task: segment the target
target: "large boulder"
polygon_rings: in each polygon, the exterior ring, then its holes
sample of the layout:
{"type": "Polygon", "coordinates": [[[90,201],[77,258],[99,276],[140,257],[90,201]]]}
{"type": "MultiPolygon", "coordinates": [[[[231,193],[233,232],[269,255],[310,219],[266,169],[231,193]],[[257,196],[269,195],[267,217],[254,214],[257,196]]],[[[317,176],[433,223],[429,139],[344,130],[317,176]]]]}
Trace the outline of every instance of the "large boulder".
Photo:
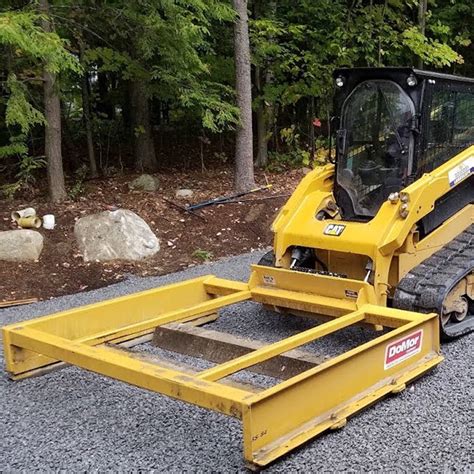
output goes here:
{"type": "Polygon", "coordinates": [[[133,260],[139,260],[156,254],[160,249],[159,241],[145,221],[130,210],[117,210],[115,211],[108,211],[84,217],[78,220],[75,225],[74,232],[79,248],[85,261],[133,260]]]}
{"type": "Polygon", "coordinates": [[[39,232],[31,230],[13,230],[0,232],[0,261],[33,261],[38,260],[43,248],[43,237],[39,232]]]}
{"type": "Polygon", "coordinates": [[[143,174],[135,179],[131,182],[130,182],[128,186],[130,190],[133,190],[149,192],[156,192],[159,188],[159,182],[158,178],[148,174],[143,174]]]}

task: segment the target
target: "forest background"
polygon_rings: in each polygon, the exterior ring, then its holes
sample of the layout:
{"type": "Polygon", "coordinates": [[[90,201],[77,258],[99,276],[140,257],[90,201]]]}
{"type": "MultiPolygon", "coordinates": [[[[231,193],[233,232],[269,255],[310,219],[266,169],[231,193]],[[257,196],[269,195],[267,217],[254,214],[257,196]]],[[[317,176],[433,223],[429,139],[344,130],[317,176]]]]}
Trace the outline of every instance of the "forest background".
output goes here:
{"type": "Polygon", "coordinates": [[[275,171],[322,162],[327,155],[327,131],[333,92],[332,70],[344,66],[413,66],[474,77],[473,35],[474,3],[470,0],[238,0],[125,0],[31,0],[0,0],[0,46],[3,59],[0,69],[0,199],[47,194],[52,202],[73,200],[85,192],[87,180],[135,172],[155,172],[178,166],[198,173],[214,166],[235,166],[234,189],[247,190],[254,186],[254,167],[275,171]]]}

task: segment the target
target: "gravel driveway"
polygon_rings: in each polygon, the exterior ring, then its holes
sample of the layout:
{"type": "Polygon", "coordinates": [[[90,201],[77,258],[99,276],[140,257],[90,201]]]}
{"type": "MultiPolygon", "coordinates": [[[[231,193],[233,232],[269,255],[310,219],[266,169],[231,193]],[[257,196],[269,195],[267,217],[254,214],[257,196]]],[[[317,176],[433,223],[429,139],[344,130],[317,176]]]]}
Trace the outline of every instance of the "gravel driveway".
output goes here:
{"type": "MultiPolygon", "coordinates": [[[[0,468],[2,472],[60,470],[72,472],[88,470],[101,471],[158,470],[168,472],[198,471],[229,472],[244,471],[240,423],[233,419],[71,367],[44,376],[17,382],[10,382],[4,372],[0,372],[0,468]]],[[[474,471],[473,334],[442,348],[446,359],[438,369],[425,376],[400,395],[386,399],[351,419],[345,429],[325,435],[307,444],[268,468],[267,472],[368,471],[405,471],[443,472],[456,470],[466,472],[474,471]]],[[[92,292],[63,297],[28,306],[0,310],[0,321],[2,325],[204,274],[216,274],[222,277],[241,279],[247,278],[249,264],[258,260],[260,253],[253,253],[194,268],[178,274],[144,279],[133,278],[122,283],[92,292]]],[[[216,324],[218,329],[271,341],[306,328],[309,323],[302,319],[272,314],[251,303],[245,303],[228,310],[216,324]]],[[[340,346],[352,346],[368,336],[363,328],[352,328],[337,338],[330,339],[322,349],[333,351],[340,346]]]]}

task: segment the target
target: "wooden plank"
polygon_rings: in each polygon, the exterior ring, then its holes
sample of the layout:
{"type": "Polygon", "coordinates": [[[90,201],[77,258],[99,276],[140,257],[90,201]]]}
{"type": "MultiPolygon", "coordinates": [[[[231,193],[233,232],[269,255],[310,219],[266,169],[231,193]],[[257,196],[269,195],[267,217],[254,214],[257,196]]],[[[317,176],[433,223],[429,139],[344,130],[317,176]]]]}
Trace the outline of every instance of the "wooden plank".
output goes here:
{"type": "Polygon", "coordinates": [[[13,306],[25,305],[38,302],[38,298],[28,298],[26,299],[21,299],[17,300],[5,301],[0,302],[0,308],[12,307],[13,306]]]}
{"type": "Polygon", "coordinates": [[[308,343],[332,333],[336,331],[347,327],[364,319],[365,315],[361,310],[357,311],[299,333],[277,342],[265,346],[261,348],[202,372],[198,375],[199,379],[209,381],[215,381],[229,376],[240,371],[248,369],[258,364],[269,361],[289,351],[300,347],[308,343]]]}
{"type": "MultiPolygon", "coordinates": [[[[130,349],[124,344],[119,345],[107,344],[105,345],[110,349],[116,350],[122,353],[126,353],[130,357],[147,362],[148,363],[155,364],[163,368],[164,368],[190,375],[196,375],[199,371],[199,369],[183,363],[178,363],[156,355],[145,352],[137,352],[130,349]]],[[[259,387],[246,383],[238,382],[231,380],[224,380],[219,383],[227,386],[254,393],[259,393],[262,389],[259,387]]]]}
{"type": "MultiPolygon", "coordinates": [[[[119,339],[108,343],[109,346],[119,346],[125,348],[132,348],[138,345],[151,342],[153,339],[153,335],[154,331],[150,330],[148,333],[135,338],[125,340],[119,339]]],[[[216,321],[220,315],[216,312],[212,312],[214,313],[195,319],[187,320],[181,325],[188,327],[200,326],[216,321]]],[[[171,325],[166,325],[163,327],[167,327],[171,325]]]]}
{"type": "Polygon", "coordinates": [[[182,324],[184,325],[184,324],[189,327],[194,326],[201,326],[214,322],[218,319],[219,315],[217,311],[206,316],[202,316],[202,317],[196,319],[184,320],[182,324]]]}
{"type": "MultiPolygon", "coordinates": [[[[225,333],[198,327],[192,327],[187,324],[170,324],[156,328],[153,339],[153,344],[163,349],[194,357],[203,359],[220,364],[250,353],[268,345],[261,341],[247,339],[225,333]]],[[[276,378],[282,380],[286,380],[298,374],[324,362],[325,358],[300,350],[293,350],[268,360],[260,364],[252,366],[247,369],[252,372],[276,378]]]]}

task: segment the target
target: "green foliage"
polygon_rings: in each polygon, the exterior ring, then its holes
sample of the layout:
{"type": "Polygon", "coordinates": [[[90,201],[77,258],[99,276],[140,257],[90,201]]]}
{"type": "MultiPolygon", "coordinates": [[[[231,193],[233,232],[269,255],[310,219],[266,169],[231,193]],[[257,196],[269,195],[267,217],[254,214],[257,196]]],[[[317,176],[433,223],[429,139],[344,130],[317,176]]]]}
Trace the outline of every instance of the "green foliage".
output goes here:
{"type": "Polygon", "coordinates": [[[280,173],[286,170],[300,168],[309,164],[309,153],[305,152],[300,149],[291,149],[286,152],[277,152],[273,151],[269,152],[269,160],[268,164],[266,168],[269,172],[275,172],[280,173]],[[307,164],[303,163],[307,162],[307,164]]]}
{"type": "MultiPolygon", "coordinates": [[[[93,2],[82,0],[50,0],[50,17],[56,32],[47,34],[42,28],[43,15],[39,13],[38,2],[0,1],[0,51],[4,60],[0,69],[0,160],[12,183],[7,191],[10,195],[31,184],[44,165],[44,159],[30,156],[42,148],[41,137],[45,123],[42,107],[42,78],[44,68],[56,75],[64,113],[63,132],[78,150],[84,150],[85,134],[82,100],[82,73],[86,72],[90,80],[91,128],[99,168],[122,169],[130,155],[129,140],[146,132],[145,126],[130,123],[129,81],[141,81],[152,106],[152,125],[156,126],[158,105],[169,109],[170,123],[162,122],[161,131],[179,124],[187,135],[203,133],[203,128],[214,133],[235,129],[239,119],[235,103],[232,23],[236,17],[229,0],[116,0],[93,2]]],[[[254,107],[267,122],[267,136],[271,148],[280,150],[271,154],[270,166],[279,169],[310,164],[311,141],[316,140],[316,160],[323,161],[327,146],[319,130],[311,130],[312,119],[319,116],[324,123],[332,111],[333,69],[342,66],[390,66],[415,65],[421,59],[427,67],[474,76],[474,37],[472,0],[433,0],[428,3],[425,34],[421,34],[417,21],[419,0],[253,0],[249,3],[252,58],[254,69],[254,107]]],[[[74,199],[84,191],[84,178],[77,174],[71,192],[74,199]]]]}
{"type": "Polygon", "coordinates": [[[127,69],[131,62],[132,61],[130,56],[127,52],[117,51],[109,47],[103,47],[99,46],[86,51],[84,55],[84,62],[89,65],[100,64],[100,70],[103,72],[119,72],[127,69]]]}
{"type": "Polygon", "coordinates": [[[145,133],[145,129],[143,125],[140,125],[134,129],[134,133],[135,137],[139,137],[139,136],[144,134],[145,133]]]}
{"type": "Polygon", "coordinates": [[[270,158],[268,168],[271,171],[276,171],[278,172],[288,168],[295,168],[303,166],[309,166],[310,164],[311,155],[309,151],[301,147],[300,135],[297,130],[295,125],[291,125],[290,127],[281,129],[280,132],[280,137],[283,143],[286,147],[287,152],[274,152],[270,153],[270,158]]]}
{"type": "Polygon", "coordinates": [[[124,80],[140,79],[147,82],[150,97],[176,101],[182,107],[198,111],[204,128],[217,132],[234,126],[238,120],[237,110],[234,105],[233,89],[229,86],[210,79],[211,68],[207,61],[212,57],[211,32],[214,22],[231,22],[235,16],[233,11],[226,2],[221,0],[177,2],[173,1],[145,0],[138,2],[117,2],[102,5],[103,28],[114,33],[108,40],[109,46],[100,45],[87,51],[84,58],[88,64],[97,64],[102,72],[119,73],[124,80]]]}
{"type": "Polygon", "coordinates": [[[289,1],[281,0],[274,12],[265,12],[268,16],[262,16],[252,22],[252,41],[254,53],[254,63],[270,71],[272,79],[266,86],[263,92],[264,99],[272,103],[294,104],[304,97],[311,96],[323,99],[331,95],[332,84],[331,73],[337,66],[375,66],[412,64],[414,56],[420,57],[428,64],[439,68],[463,61],[461,57],[451,46],[466,43],[465,35],[458,38],[450,27],[439,20],[433,23],[428,22],[431,37],[421,34],[412,19],[416,13],[418,1],[405,2],[394,0],[382,2],[351,2],[350,9],[344,0],[323,0],[316,2],[307,0],[289,1]]]}
{"type": "Polygon", "coordinates": [[[428,28],[437,39],[443,43],[447,43],[461,55],[464,61],[460,65],[456,65],[454,69],[457,73],[472,77],[474,76],[474,49],[472,46],[474,39],[474,30],[472,26],[474,22],[474,10],[472,0],[437,0],[436,5],[431,10],[428,24],[428,28]],[[442,25],[445,29],[440,31],[439,25],[442,25]]]}
{"type": "Polygon", "coordinates": [[[8,199],[12,199],[17,192],[28,189],[36,182],[35,173],[46,166],[46,162],[44,158],[30,156],[27,144],[27,138],[33,127],[37,125],[45,125],[45,120],[43,114],[30,103],[27,96],[28,92],[27,87],[23,82],[19,81],[13,72],[8,77],[5,86],[6,91],[9,95],[5,105],[5,123],[11,132],[7,143],[0,146],[0,159],[14,156],[18,158],[19,162],[19,166],[13,182],[2,186],[1,191],[8,199]]]}
{"type": "Polygon", "coordinates": [[[23,186],[27,186],[34,183],[36,181],[35,174],[36,171],[46,167],[46,159],[43,157],[32,157],[26,154],[21,161],[20,166],[20,170],[16,176],[23,186]]]}
{"type": "Polygon", "coordinates": [[[66,71],[80,72],[81,68],[77,58],[67,51],[67,41],[59,36],[55,32],[50,33],[43,31],[39,23],[44,17],[34,11],[22,11],[17,10],[0,13],[0,44],[7,45],[13,48],[17,56],[26,56],[32,59],[41,61],[49,72],[56,74],[66,71]]]}
{"type": "Polygon", "coordinates": [[[209,82],[205,82],[197,84],[192,88],[182,90],[180,97],[181,104],[185,107],[199,109],[201,114],[203,127],[208,129],[213,132],[220,132],[237,124],[239,119],[238,110],[231,101],[233,92],[230,87],[209,82]]]}
{"type": "Polygon", "coordinates": [[[193,252],[192,256],[202,261],[202,262],[206,262],[210,261],[213,257],[213,253],[209,251],[198,249],[193,252]]]}
{"type": "Polygon", "coordinates": [[[21,189],[29,189],[34,182],[36,172],[46,166],[44,158],[29,156],[28,137],[36,126],[46,126],[44,115],[34,104],[31,97],[33,88],[40,83],[44,68],[51,73],[56,74],[67,72],[79,73],[81,68],[76,57],[67,51],[68,42],[60,37],[55,33],[48,33],[42,30],[40,24],[44,17],[33,10],[15,10],[0,13],[0,46],[7,52],[8,62],[8,67],[6,71],[6,81],[2,84],[4,95],[1,102],[4,107],[3,121],[8,133],[4,142],[0,144],[0,160],[15,156],[18,160],[19,166],[13,182],[2,186],[3,193],[10,198],[21,189]]]}
{"type": "Polygon", "coordinates": [[[33,157],[25,153],[21,155],[21,159],[19,165],[19,170],[15,177],[14,183],[9,183],[1,186],[0,191],[4,194],[7,199],[13,199],[16,193],[22,190],[29,190],[36,181],[36,172],[46,167],[46,160],[42,157],[33,157]]]}
{"type": "Polygon", "coordinates": [[[6,104],[5,122],[7,126],[12,127],[18,126],[20,131],[23,136],[26,136],[35,125],[45,125],[45,119],[43,114],[38,110],[28,101],[27,94],[28,93],[26,85],[22,82],[18,81],[17,76],[12,72],[8,77],[6,84],[6,89],[9,94],[9,98],[6,104]]]}
{"type": "Polygon", "coordinates": [[[20,191],[21,187],[21,183],[17,181],[15,181],[15,182],[2,185],[0,188],[0,190],[2,194],[5,198],[9,200],[13,200],[14,196],[20,191]]]}
{"type": "Polygon", "coordinates": [[[294,104],[304,97],[311,96],[325,98],[330,96],[332,70],[346,61],[346,55],[341,42],[340,31],[345,9],[340,1],[323,0],[316,2],[304,1],[292,2],[288,0],[280,2],[277,9],[269,12],[270,18],[260,18],[252,22],[251,30],[255,64],[265,69],[272,79],[264,86],[263,99],[271,104],[278,103],[284,106],[294,104]]]}
{"type": "MultiPolygon", "coordinates": [[[[333,90],[332,73],[335,68],[343,66],[400,66],[417,64],[420,57],[428,67],[443,68],[463,63],[463,59],[458,49],[468,44],[472,35],[472,22],[466,22],[464,27],[459,30],[457,26],[461,13],[466,16],[468,0],[457,2],[441,0],[436,4],[429,4],[433,11],[428,12],[426,33],[422,34],[417,26],[418,0],[377,0],[371,1],[321,0],[316,2],[311,0],[289,0],[271,1],[255,0],[257,16],[251,23],[253,61],[265,83],[258,88],[254,103],[255,109],[265,103],[282,114],[292,112],[291,121],[287,119],[284,125],[284,130],[295,123],[295,109],[312,100],[317,102],[316,117],[327,117],[332,107],[331,99],[333,90]],[[435,16],[434,11],[444,12],[435,16]],[[437,6],[443,4],[442,10],[437,6]]],[[[285,160],[298,162],[303,134],[295,133],[299,137],[291,143],[281,137],[286,145],[285,160]]],[[[305,133],[307,134],[307,124],[312,118],[306,116],[305,133]]],[[[307,161],[303,152],[302,161],[307,161]]],[[[278,160],[282,160],[280,153],[278,160]]]]}
{"type": "MultiPolygon", "coordinates": [[[[425,64],[437,67],[449,66],[454,63],[461,63],[463,60],[461,56],[457,53],[447,44],[442,43],[435,39],[428,38],[422,34],[420,32],[416,27],[412,27],[403,31],[403,44],[406,46],[417,56],[422,59],[425,64]]],[[[445,30],[443,31],[449,31],[449,29],[445,30]]]]}
{"type": "Polygon", "coordinates": [[[24,137],[20,135],[21,136],[15,137],[11,137],[9,144],[0,147],[0,159],[12,156],[22,156],[28,154],[28,147],[22,139],[24,137]],[[20,141],[16,141],[17,137],[20,141]]]}
{"type": "Polygon", "coordinates": [[[89,169],[86,165],[82,165],[79,169],[76,170],[75,175],[75,181],[68,191],[68,196],[71,200],[75,200],[79,197],[84,194],[85,190],[85,186],[84,182],[88,174],[89,169]]]}
{"type": "Polygon", "coordinates": [[[229,159],[228,155],[224,152],[215,152],[213,155],[215,159],[222,163],[222,164],[226,164],[229,160],[229,159]]]}

